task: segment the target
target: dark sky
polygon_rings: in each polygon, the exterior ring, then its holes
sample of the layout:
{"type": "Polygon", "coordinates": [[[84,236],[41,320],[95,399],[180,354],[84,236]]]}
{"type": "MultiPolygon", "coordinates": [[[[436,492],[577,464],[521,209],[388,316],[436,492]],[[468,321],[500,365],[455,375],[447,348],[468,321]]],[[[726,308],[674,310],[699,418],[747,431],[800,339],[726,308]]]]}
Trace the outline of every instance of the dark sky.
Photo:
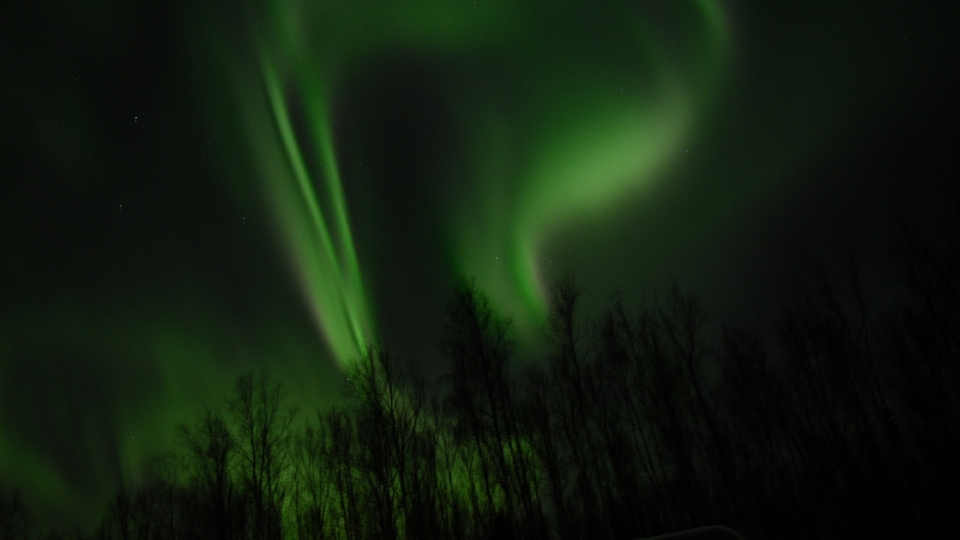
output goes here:
{"type": "Polygon", "coordinates": [[[774,312],[799,261],[840,260],[846,241],[875,250],[898,219],[923,229],[952,210],[958,168],[957,7],[948,2],[617,2],[599,8],[588,2],[261,2],[246,9],[107,0],[98,2],[22,2],[4,9],[0,33],[0,487],[20,485],[35,504],[67,520],[95,516],[121,477],[136,481],[198,405],[218,402],[239,372],[267,368],[308,408],[337,401],[343,391],[339,368],[358,347],[380,336],[397,355],[440,370],[438,344],[446,299],[458,274],[472,275],[500,311],[512,316],[519,336],[535,336],[542,321],[544,287],[565,271],[575,274],[594,313],[616,288],[637,299],[673,277],[702,297],[715,319],[748,325],[774,312]]]}

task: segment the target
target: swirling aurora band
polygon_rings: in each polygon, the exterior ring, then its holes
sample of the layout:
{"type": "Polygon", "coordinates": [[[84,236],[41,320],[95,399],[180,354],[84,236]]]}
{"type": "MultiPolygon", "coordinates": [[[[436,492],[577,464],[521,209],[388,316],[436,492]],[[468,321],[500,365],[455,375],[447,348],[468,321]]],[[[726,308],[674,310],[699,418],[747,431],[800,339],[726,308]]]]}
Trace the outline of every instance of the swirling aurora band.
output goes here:
{"type": "Polygon", "coordinates": [[[335,149],[332,96],[340,79],[355,66],[387,49],[399,47],[471,58],[486,54],[506,60],[523,114],[512,114],[473,102],[470,87],[457,92],[465,104],[458,119],[473,152],[461,175],[476,180],[468,196],[449,201],[447,213],[449,248],[456,270],[476,278],[479,288],[489,294],[495,308],[511,316],[519,332],[529,331],[544,321],[546,296],[539,252],[575,217],[595,218],[623,198],[637,195],[682,152],[683,144],[717,88],[730,40],[723,10],[717,0],[703,0],[658,6],[668,20],[679,21],[681,38],[657,30],[662,18],[626,17],[607,8],[595,8],[613,36],[627,35],[630,39],[583,48],[573,35],[550,26],[572,7],[532,2],[413,2],[409,3],[335,2],[269,2],[264,10],[248,9],[248,16],[258,55],[259,85],[241,77],[236,80],[250,144],[305,299],[317,327],[342,365],[359,356],[370,344],[376,325],[357,255],[335,149]],[[298,96],[307,130],[296,130],[288,96],[298,96]],[[621,57],[613,65],[604,57],[613,47],[621,57]]]}

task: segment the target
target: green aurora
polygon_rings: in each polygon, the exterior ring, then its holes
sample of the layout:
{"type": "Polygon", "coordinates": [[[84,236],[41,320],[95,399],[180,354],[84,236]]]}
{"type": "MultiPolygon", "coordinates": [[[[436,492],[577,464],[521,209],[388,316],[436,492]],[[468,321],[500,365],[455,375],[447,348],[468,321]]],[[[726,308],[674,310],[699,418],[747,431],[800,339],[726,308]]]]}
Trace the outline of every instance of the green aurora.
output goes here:
{"type": "MultiPolygon", "coordinates": [[[[824,1],[773,9],[748,1],[579,2],[266,0],[244,4],[155,2],[139,9],[116,0],[86,4],[55,2],[49,10],[25,8],[0,29],[0,66],[3,76],[3,125],[0,229],[4,258],[0,297],[0,489],[20,485],[31,504],[56,522],[93,524],[119,482],[140,482],[198,407],[219,403],[241,371],[266,369],[305,410],[337,403],[343,395],[343,369],[368,346],[399,334],[433,352],[436,343],[413,331],[442,324],[439,304],[455,275],[473,276],[499,312],[509,315],[521,343],[536,339],[544,320],[546,288],[561,273],[573,270],[591,294],[603,295],[615,286],[647,287],[674,271],[733,313],[754,267],[738,266],[763,257],[739,245],[762,236],[759,217],[790,205],[784,201],[824,186],[804,174],[860,143],[864,132],[885,124],[890,110],[916,110],[948,100],[935,95],[951,26],[938,8],[863,8],[824,1]],[[423,107],[407,112],[365,99],[424,89],[423,107]],[[419,149],[410,162],[386,157],[393,146],[419,149]],[[402,119],[428,133],[391,131],[402,119]],[[394,202],[417,211],[391,217],[394,202]]],[[[809,222],[829,229],[835,223],[818,215],[809,222]]]]}
{"type": "Polygon", "coordinates": [[[621,4],[586,9],[569,4],[497,2],[472,3],[414,3],[402,10],[380,3],[272,2],[248,15],[258,53],[261,82],[235,77],[251,146],[308,306],[335,357],[343,364],[360,355],[370,344],[376,329],[354,243],[336,152],[333,121],[337,80],[389,49],[413,50],[416,54],[449,58],[448,63],[488,66],[469,75],[485,82],[494,79],[500,70],[509,72],[494,88],[477,88],[456,80],[450,84],[463,113],[456,123],[468,136],[471,155],[454,173],[474,179],[464,195],[448,198],[443,212],[448,223],[448,248],[458,273],[476,277],[478,285],[492,297],[496,310],[511,314],[516,328],[531,337],[544,322],[546,291],[540,247],[544,241],[560,233],[573,216],[603,217],[611,203],[639,195],[680,153],[704,107],[713,102],[728,46],[725,16],[719,2],[704,0],[633,12],[621,4]],[[511,106],[517,113],[484,103],[479,91],[505,92],[522,87],[511,106]],[[288,94],[302,100],[305,130],[294,130],[288,94]],[[589,39],[572,39],[563,21],[590,21],[589,39]],[[674,37],[656,28],[666,22],[680,30],[674,37]],[[595,40],[602,27],[610,36],[595,40]]]}

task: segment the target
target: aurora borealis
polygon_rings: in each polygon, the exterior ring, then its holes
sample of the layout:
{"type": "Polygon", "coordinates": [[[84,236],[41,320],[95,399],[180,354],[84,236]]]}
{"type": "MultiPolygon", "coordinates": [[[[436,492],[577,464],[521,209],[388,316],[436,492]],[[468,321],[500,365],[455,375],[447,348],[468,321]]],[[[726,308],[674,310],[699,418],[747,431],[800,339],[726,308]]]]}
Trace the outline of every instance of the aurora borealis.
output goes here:
{"type": "Polygon", "coordinates": [[[307,303],[336,358],[345,363],[365,349],[375,328],[367,303],[334,146],[333,121],[338,70],[343,78],[390,48],[410,49],[419,55],[451,54],[436,68],[462,79],[461,64],[490,66],[470,74],[476,86],[464,89],[459,81],[451,84],[452,99],[465,104],[457,124],[468,136],[471,155],[453,174],[474,178],[469,199],[445,198],[441,211],[449,233],[449,249],[456,268],[493,294],[498,308],[513,315],[516,325],[528,333],[543,323],[546,290],[539,252],[544,240],[578,214],[598,217],[621,196],[636,196],[672,160],[677,160],[696,117],[715,95],[728,43],[722,6],[705,1],[683,7],[639,8],[629,17],[618,17],[623,9],[560,7],[570,12],[553,14],[560,24],[534,24],[549,7],[533,4],[512,7],[507,3],[464,4],[436,13],[432,3],[401,12],[370,6],[347,9],[322,3],[272,3],[250,16],[265,97],[259,94],[257,81],[236,77],[251,142],[291,252],[307,303]],[[602,40],[564,35],[564,21],[582,18],[592,27],[602,26],[613,36],[602,40]],[[484,102],[477,92],[504,93],[515,87],[511,109],[484,102]],[[302,102],[303,129],[298,133],[293,126],[287,94],[302,102]],[[656,30],[663,22],[680,27],[675,37],[656,30]],[[493,23],[499,27],[497,41],[488,41],[493,23]],[[599,63],[607,57],[620,57],[610,66],[599,63]],[[530,142],[508,144],[519,136],[530,142]],[[544,43],[556,48],[544,53],[544,43]]]}
{"type": "Polygon", "coordinates": [[[717,314],[749,322],[772,305],[793,262],[803,255],[830,258],[846,235],[868,242],[893,212],[916,221],[945,201],[939,179],[956,172],[956,7],[869,2],[869,8],[824,1],[776,7],[748,1],[615,2],[599,7],[584,2],[428,1],[405,2],[263,1],[243,5],[146,2],[138,6],[107,0],[80,7],[64,2],[16,8],[0,29],[1,126],[0,175],[0,487],[19,485],[36,505],[65,522],[95,515],[121,478],[137,481],[196,407],[219,400],[239,371],[266,368],[288,384],[292,395],[309,408],[334,403],[342,395],[342,366],[379,339],[401,354],[434,366],[444,303],[457,275],[473,276],[522,339],[535,340],[543,323],[546,286],[567,271],[577,275],[596,305],[616,287],[640,295],[672,275],[701,293],[717,314]]]}

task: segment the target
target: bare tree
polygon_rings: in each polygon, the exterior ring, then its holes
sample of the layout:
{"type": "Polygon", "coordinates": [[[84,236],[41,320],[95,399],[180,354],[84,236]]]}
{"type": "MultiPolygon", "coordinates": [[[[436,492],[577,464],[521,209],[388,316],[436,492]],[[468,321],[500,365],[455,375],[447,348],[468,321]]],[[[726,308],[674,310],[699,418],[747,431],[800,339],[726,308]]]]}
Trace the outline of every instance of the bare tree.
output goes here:
{"type": "Polygon", "coordinates": [[[332,410],[322,416],[322,421],[325,425],[327,462],[326,470],[336,494],[333,516],[336,521],[335,527],[343,532],[343,539],[358,540],[365,537],[364,516],[360,503],[361,487],[357,477],[357,465],[355,461],[355,452],[357,444],[355,431],[351,416],[344,411],[332,410]]]}
{"type": "Polygon", "coordinates": [[[14,489],[8,497],[5,493],[0,492],[0,540],[24,540],[28,538],[31,532],[32,522],[29,512],[23,501],[19,490],[14,489]]]}
{"type": "Polygon", "coordinates": [[[236,466],[237,452],[237,442],[221,410],[206,408],[197,418],[193,427],[182,425],[178,428],[180,444],[182,451],[179,461],[183,471],[188,475],[193,501],[195,515],[203,516],[197,526],[202,527],[210,537],[219,540],[229,540],[241,534],[237,524],[239,498],[238,487],[232,475],[232,469],[236,466]]]}
{"type": "Polygon", "coordinates": [[[512,354],[512,342],[508,335],[510,321],[493,313],[485,296],[477,290],[473,282],[464,280],[458,286],[448,307],[448,323],[444,330],[443,351],[451,362],[451,372],[446,379],[452,386],[446,405],[457,420],[457,430],[465,435],[477,457],[480,480],[483,484],[485,527],[493,534],[505,537],[519,532],[528,538],[543,534],[539,497],[532,456],[528,445],[523,444],[516,412],[516,393],[510,378],[508,362],[512,354]]]}
{"type": "Polygon", "coordinates": [[[235,429],[237,458],[236,469],[250,514],[248,528],[253,540],[279,540],[282,536],[283,519],[282,512],[290,485],[287,475],[291,470],[293,439],[292,425],[298,409],[285,404],[286,395],[279,383],[273,383],[265,373],[257,376],[246,374],[238,378],[233,395],[228,401],[228,410],[235,429]]]}
{"type": "Polygon", "coordinates": [[[323,539],[332,537],[330,514],[333,494],[326,472],[328,454],[326,446],[326,426],[321,417],[315,426],[308,422],[296,436],[292,499],[298,538],[323,539]]]}

